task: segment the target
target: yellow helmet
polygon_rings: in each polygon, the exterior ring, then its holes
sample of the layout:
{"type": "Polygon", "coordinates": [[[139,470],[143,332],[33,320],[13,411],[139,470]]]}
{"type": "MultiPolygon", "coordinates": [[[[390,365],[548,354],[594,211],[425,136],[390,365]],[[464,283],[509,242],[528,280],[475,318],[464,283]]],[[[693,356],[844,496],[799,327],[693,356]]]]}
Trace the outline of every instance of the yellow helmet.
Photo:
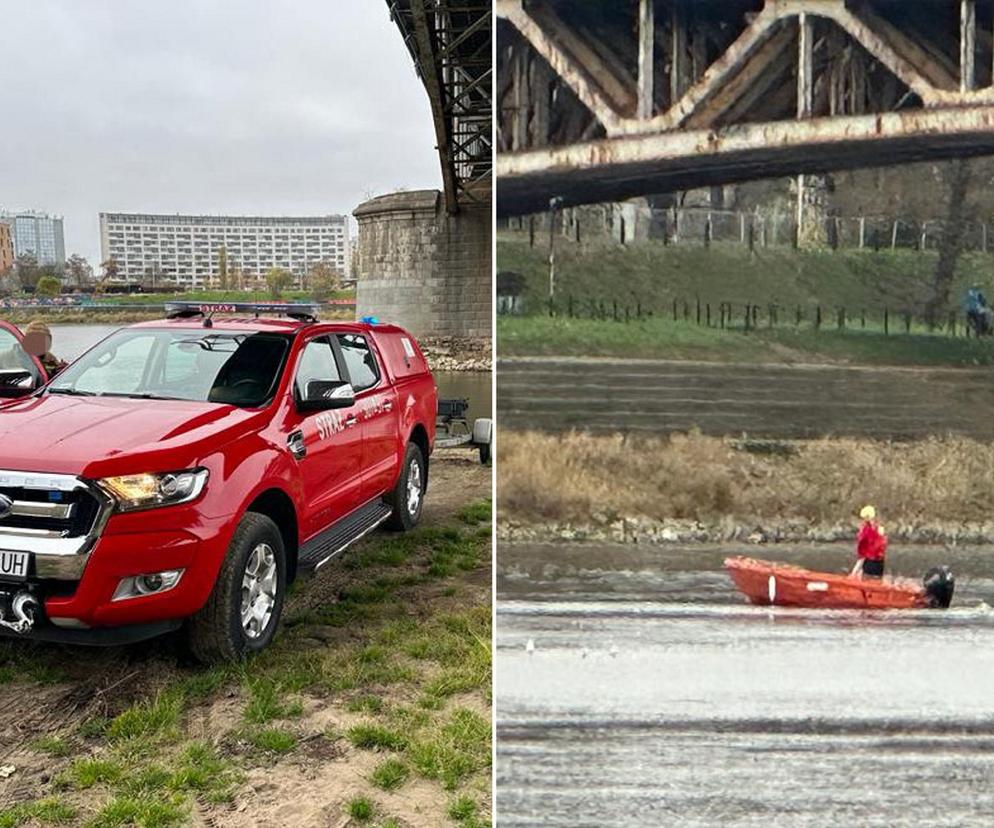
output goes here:
{"type": "Polygon", "coordinates": [[[866,520],[873,520],[876,516],[876,511],[874,506],[870,505],[866,505],[861,509],[859,514],[861,519],[866,520]]]}

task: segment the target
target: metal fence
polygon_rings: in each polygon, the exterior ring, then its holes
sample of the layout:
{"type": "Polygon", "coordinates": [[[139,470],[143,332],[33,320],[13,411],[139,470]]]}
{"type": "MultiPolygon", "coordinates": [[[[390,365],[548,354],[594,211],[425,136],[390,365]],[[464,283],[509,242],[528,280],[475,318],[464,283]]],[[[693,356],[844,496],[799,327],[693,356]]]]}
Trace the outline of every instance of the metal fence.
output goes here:
{"type": "MultiPolygon", "coordinates": [[[[544,302],[544,310],[549,316],[631,323],[657,319],[717,329],[747,331],[767,329],[862,331],[881,333],[885,335],[929,333],[957,337],[976,338],[976,333],[963,312],[949,311],[930,324],[921,314],[904,308],[860,308],[816,305],[731,302],[673,298],[660,304],[658,299],[644,302],[637,299],[626,301],[580,298],[568,295],[544,302]]],[[[497,313],[511,315],[521,311],[517,308],[501,303],[497,313]]]]}
{"type": "MultiPolygon", "coordinates": [[[[654,208],[626,203],[589,208],[566,209],[556,216],[556,229],[560,235],[577,242],[593,238],[613,238],[624,245],[649,240],[672,244],[709,245],[713,243],[735,244],[750,248],[808,245],[833,249],[853,249],[934,251],[938,249],[947,230],[944,220],[919,220],[878,216],[831,216],[805,224],[803,238],[799,240],[796,213],[772,210],[738,211],[697,208],[654,208]]],[[[503,229],[527,234],[532,244],[546,245],[550,219],[547,214],[512,218],[505,221],[503,229]]],[[[963,225],[962,247],[963,251],[987,253],[994,244],[993,227],[984,222],[968,222],[963,225]]]]}

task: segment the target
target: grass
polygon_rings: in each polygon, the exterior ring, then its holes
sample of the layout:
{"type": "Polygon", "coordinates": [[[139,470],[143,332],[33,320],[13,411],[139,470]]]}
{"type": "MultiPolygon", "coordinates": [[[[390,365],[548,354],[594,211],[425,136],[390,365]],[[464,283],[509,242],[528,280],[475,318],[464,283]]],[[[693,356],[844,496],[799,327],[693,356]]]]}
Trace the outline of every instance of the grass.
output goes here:
{"type": "Polygon", "coordinates": [[[471,710],[456,707],[447,723],[443,725],[440,731],[428,734],[411,745],[407,753],[415,769],[425,778],[440,780],[446,790],[454,790],[464,779],[486,767],[490,762],[489,749],[484,751],[490,740],[490,722],[471,710]]]}
{"type": "Polygon", "coordinates": [[[609,321],[538,317],[499,317],[497,327],[498,350],[501,356],[539,355],[682,359],[745,363],[766,362],[848,362],[874,365],[937,365],[966,366],[994,364],[994,340],[969,339],[915,329],[909,334],[857,329],[814,329],[809,326],[744,331],[741,326],[723,330],[659,317],[626,324],[609,321]]]}
{"type": "Polygon", "coordinates": [[[60,825],[67,824],[73,821],[77,814],[76,809],[56,798],[45,798],[34,802],[17,804],[0,810],[0,828],[18,828],[23,825],[35,824],[48,825],[60,825]]]}
{"type": "Polygon", "coordinates": [[[120,714],[109,723],[106,733],[108,738],[112,741],[143,739],[170,739],[176,736],[184,699],[180,693],[165,691],[133,706],[120,714]]]}
{"type": "MultiPolygon", "coordinates": [[[[871,364],[994,365],[994,343],[930,332],[918,323],[906,334],[901,316],[906,311],[920,318],[935,266],[935,254],[906,251],[797,251],[787,248],[760,249],[754,257],[737,245],[714,245],[709,248],[648,242],[624,248],[614,244],[564,245],[557,260],[558,305],[563,313],[571,295],[578,319],[547,316],[547,258],[543,247],[530,248],[517,236],[505,234],[498,241],[499,269],[521,272],[527,279],[526,310],[531,316],[498,319],[497,346],[501,356],[528,354],[588,355],[731,361],[847,361],[871,364]],[[732,303],[735,316],[731,328],[723,330],[682,320],[685,301],[694,320],[697,299],[712,306],[713,322],[717,324],[719,302],[732,303]],[[591,309],[602,305],[610,315],[616,302],[623,320],[626,307],[633,319],[640,308],[644,318],[627,323],[589,318],[591,309]],[[745,332],[742,317],[746,303],[762,308],[760,328],[745,332]],[[772,330],[766,327],[766,307],[772,303],[780,308],[780,325],[772,330]],[[849,318],[846,330],[836,330],[836,309],[846,308],[849,318]],[[816,306],[822,307],[823,325],[817,331],[812,324],[816,306]],[[890,313],[889,336],[883,333],[882,317],[885,307],[890,313]],[[797,308],[804,313],[801,326],[793,325],[797,308]],[[672,301],[678,302],[678,322],[672,319],[672,301]],[[859,318],[868,315],[864,329],[859,318]]],[[[994,286],[987,255],[970,254],[962,256],[951,298],[957,305],[967,286],[979,283],[990,295],[994,286]]]]}
{"type": "Polygon", "coordinates": [[[243,716],[247,722],[253,724],[264,724],[274,720],[300,716],[303,711],[303,706],[300,700],[288,700],[284,698],[285,689],[280,683],[269,678],[258,678],[247,681],[250,699],[243,716]]]}
{"type": "MultiPolygon", "coordinates": [[[[52,764],[52,779],[42,799],[0,811],[0,827],[70,822],[93,828],[130,825],[159,827],[187,824],[194,800],[203,804],[230,802],[238,797],[247,769],[277,766],[292,754],[295,762],[311,761],[300,746],[312,738],[309,700],[365,717],[342,733],[325,734],[342,749],[383,752],[355,801],[373,803],[374,792],[397,790],[416,777],[438,780],[438,820],[445,819],[444,788],[480,790],[489,779],[490,727],[457,729],[465,702],[490,698],[490,606],[458,576],[488,561],[490,503],[472,503],[449,527],[427,527],[399,536],[377,536],[344,558],[338,595],[287,607],[287,627],[271,648],[242,665],[206,669],[158,668],[154,679],[129,686],[129,705],[115,708],[113,695],[103,699],[100,707],[78,725],[40,736],[31,746],[52,764]],[[236,695],[240,720],[228,732],[218,730],[208,713],[211,705],[236,695]]],[[[0,666],[12,666],[16,681],[30,685],[64,667],[55,649],[0,645],[0,666]]],[[[402,824],[372,810],[366,821],[379,827],[402,824]]],[[[70,664],[70,681],[88,671],[84,661],[70,664]]],[[[349,810],[353,823],[363,819],[349,810]]]]}
{"type": "Polygon", "coordinates": [[[350,800],[347,805],[346,810],[347,814],[354,820],[361,823],[365,823],[372,819],[375,814],[376,810],[372,801],[365,797],[357,797],[350,800]]]}
{"type": "MultiPolygon", "coordinates": [[[[571,294],[577,306],[587,307],[589,302],[635,306],[638,302],[658,315],[669,309],[673,299],[693,302],[697,296],[715,306],[724,301],[735,305],[776,303],[783,308],[822,306],[826,311],[844,306],[854,313],[864,309],[875,314],[887,307],[895,315],[906,310],[918,312],[927,299],[937,259],[935,251],[923,253],[907,250],[795,250],[787,246],[758,248],[753,256],[739,244],[715,243],[709,248],[689,244],[667,245],[658,240],[623,246],[606,241],[577,244],[562,240],[557,242],[556,291],[563,301],[571,294]]],[[[498,270],[519,272],[526,280],[525,304],[529,313],[544,310],[548,289],[548,249],[545,241],[530,249],[526,239],[515,233],[499,233],[497,243],[498,270]]],[[[960,257],[952,295],[956,303],[970,285],[979,284],[990,297],[994,283],[989,254],[969,253],[960,257]]]]}
{"type": "Polygon", "coordinates": [[[48,755],[54,758],[61,758],[69,756],[73,753],[73,747],[63,736],[45,736],[35,740],[31,743],[31,747],[35,750],[48,755]]]}
{"type": "Polygon", "coordinates": [[[371,775],[370,780],[376,787],[389,791],[398,788],[406,782],[410,773],[408,766],[401,760],[391,758],[386,760],[375,768],[371,775]]]}
{"type": "Polygon", "coordinates": [[[471,525],[485,523],[490,523],[492,516],[492,500],[488,499],[463,507],[458,513],[458,518],[463,522],[471,525]]]}
{"type": "Polygon", "coordinates": [[[370,749],[399,751],[405,749],[408,743],[407,737],[397,731],[381,725],[366,723],[355,725],[348,729],[346,736],[353,746],[364,749],[370,749]]]}
{"type": "Polygon", "coordinates": [[[254,732],[249,735],[249,742],[258,750],[276,754],[285,754],[290,752],[297,746],[297,739],[295,735],[283,728],[269,727],[254,732]]]}
{"type": "Polygon", "coordinates": [[[523,522],[609,523],[623,516],[656,519],[686,519],[714,525],[724,522],[753,526],[764,521],[827,525],[848,521],[864,503],[875,503],[885,525],[930,523],[937,514],[950,523],[969,523],[994,512],[994,446],[966,439],[936,437],[909,443],[845,439],[823,439],[790,444],[790,451],[762,454],[746,450],[740,441],[693,434],[654,438],[576,434],[550,435],[524,432],[508,435],[502,443],[498,474],[502,514],[523,522]]]}

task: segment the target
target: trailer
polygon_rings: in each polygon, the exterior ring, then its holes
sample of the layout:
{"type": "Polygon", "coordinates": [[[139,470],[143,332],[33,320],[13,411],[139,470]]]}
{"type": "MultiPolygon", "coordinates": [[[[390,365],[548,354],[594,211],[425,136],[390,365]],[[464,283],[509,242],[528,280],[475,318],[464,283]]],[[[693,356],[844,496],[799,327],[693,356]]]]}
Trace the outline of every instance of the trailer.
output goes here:
{"type": "Polygon", "coordinates": [[[436,448],[451,448],[466,447],[478,450],[481,464],[490,463],[492,455],[491,450],[493,438],[493,421],[489,418],[477,418],[470,424],[467,414],[469,407],[469,400],[465,398],[439,399],[436,421],[436,448]]]}

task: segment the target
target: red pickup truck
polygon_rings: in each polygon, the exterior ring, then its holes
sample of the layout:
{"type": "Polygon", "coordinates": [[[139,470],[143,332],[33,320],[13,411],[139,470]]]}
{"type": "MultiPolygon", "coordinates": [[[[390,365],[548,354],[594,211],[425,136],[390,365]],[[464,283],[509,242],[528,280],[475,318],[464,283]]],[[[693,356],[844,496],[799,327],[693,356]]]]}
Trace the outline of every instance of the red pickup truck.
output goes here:
{"type": "Polygon", "coordinates": [[[314,570],[383,522],[400,531],[412,528],[420,518],[434,442],[437,388],[421,349],[407,332],[389,324],[318,322],[311,307],[296,305],[182,305],[167,306],[169,319],[128,326],[108,336],[49,382],[37,360],[18,351],[16,328],[0,327],[0,398],[0,417],[0,631],[47,640],[106,644],[136,641],[182,627],[194,655],[207,662],[237,659],[267,646],[277,629],[288,584],[302,572],[314,570]]]}

